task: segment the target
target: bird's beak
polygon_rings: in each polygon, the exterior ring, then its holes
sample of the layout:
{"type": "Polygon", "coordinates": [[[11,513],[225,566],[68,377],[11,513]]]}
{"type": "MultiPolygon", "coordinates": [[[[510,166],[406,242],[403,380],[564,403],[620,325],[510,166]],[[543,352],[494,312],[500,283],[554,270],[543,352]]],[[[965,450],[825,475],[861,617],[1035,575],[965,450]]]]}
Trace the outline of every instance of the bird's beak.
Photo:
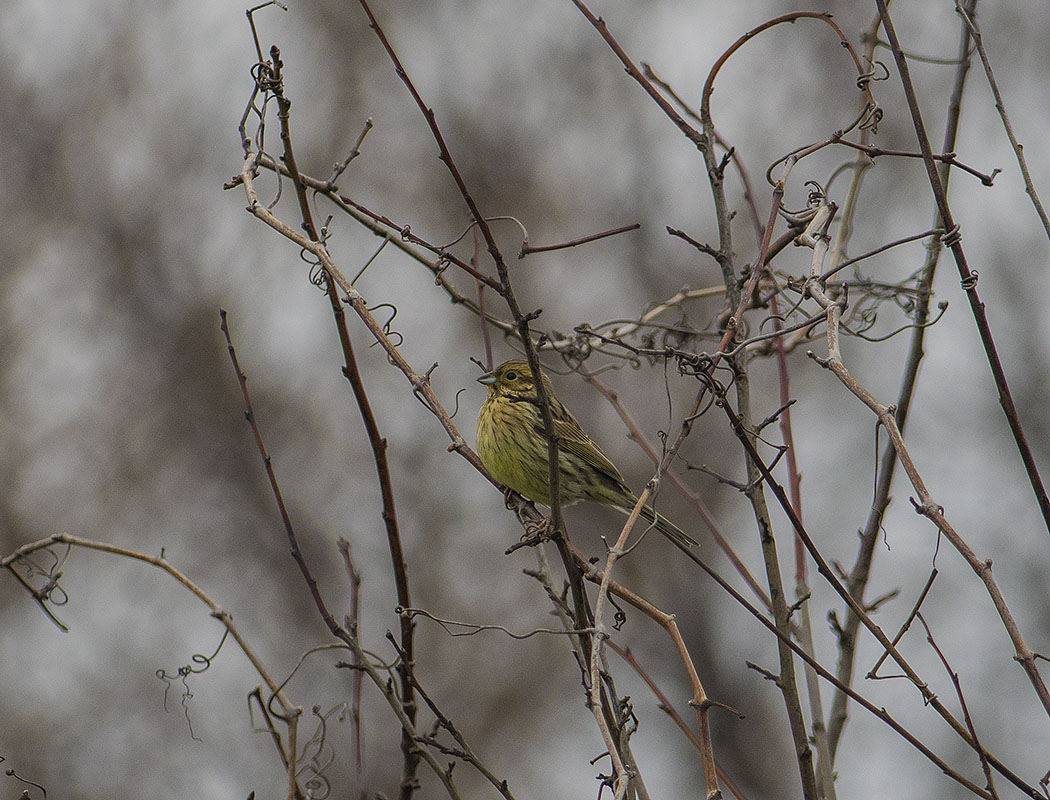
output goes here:
{"type": "Polygon", "coordinates": [[[491,372],[487,372],[477,378],[477,381],[482,384],[487,386],[491,386],[495,383],[497,379],[495,375],[491,372]]]}

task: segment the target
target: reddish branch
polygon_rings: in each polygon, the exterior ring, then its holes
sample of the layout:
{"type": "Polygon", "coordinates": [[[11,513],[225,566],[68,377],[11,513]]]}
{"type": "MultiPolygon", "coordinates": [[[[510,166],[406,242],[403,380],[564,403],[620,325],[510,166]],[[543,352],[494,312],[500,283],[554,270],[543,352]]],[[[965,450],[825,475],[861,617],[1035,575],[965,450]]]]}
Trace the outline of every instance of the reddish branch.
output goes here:
{"type": "MultiPolygon", "coordinates": [[[[393,566],[398,603],[403,606],[411,606],[407,571],[398,525],[392,484],[386,455],[387,443],[380,433],[363,384],[353,351],[342,306],[333,276],[326,270],[323,275],[345,361],[344,373],[352,388],[373,453],[383,505],[383,519],[393,566]]],[[[323,245],[314,222],[307,197],[307,190],[296,165],[290,128],[290,102],[283,93],[282,65],[279,49],[275,46],[271,47],[272,90],[277,101],[284,163],[288,169],[295,188],[304,229],[312,242],[323,245]]],[[[418,786],[417,774],[421,753],[406,727],[402,726],[403,769],[399,790],[399,800],[409,800],[418,786]]],[[[411,665],[402,661],[398,666],[401,689],[400,699],[405,716],[411,725],[415,724],[417,708],[410,673],[411,665]]],[[[412,623],[408,618],[400,617],[401,649],[411,660],[414,652],[412,623]]],[[[316,585],[300,554],[296,559],[314,595],[319,610],[324,610],[316,585]]],[[[286,526],[293,545],[293,556],[299,551],[288,522],[286,526]]]]}

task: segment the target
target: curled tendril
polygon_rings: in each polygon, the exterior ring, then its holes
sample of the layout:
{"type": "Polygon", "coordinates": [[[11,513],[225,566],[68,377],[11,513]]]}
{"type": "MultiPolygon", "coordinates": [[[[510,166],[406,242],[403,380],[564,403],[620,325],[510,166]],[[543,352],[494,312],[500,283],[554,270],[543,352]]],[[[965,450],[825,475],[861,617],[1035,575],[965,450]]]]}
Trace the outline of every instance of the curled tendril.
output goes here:
{"type": "MultiPolygon", "coordinates": [[[[397,339],[394,343],[395,347],[400,347],[404,342],[404,337],[400,332],[392,329],[391,324],[398,314],[398,310],[396,306],[390,303],[381,303],[373,307],[368,308],[369,312],[374,314],[377,310],[384,308],[390,309],[391,314],[382,327],[383,332],[392,339],[397,339]]],[[[373,346],[378,343],[374,342],[369,346],[373,346]]]]}
{"type": "Polygon", "coordinates": [[[188,683],[188,676],[201,673],[208,669],[221,650],[229,634],[229,630],[227,627],[214,653],[210,656],[195,653],[191,657],[191,663],[179,667],[175,674],[169,674],[163,668],[157,669],[155,675],[166,683],[163,701],[165,711],[167,711],[167,697],[173,681],[178,680],[182,683],[183,691],[181,698],[181,702],[191,736],[196,741],[202,741],[194,734],[190,717],[188,702],[193,696],[188,683]]]}
{"type": "Polygon", "coordinates": [[[684,376],[690,376],[699,378],[703,382],[708,382],[710,380],[709,373],[713,366],[713,361],[711,357],[704,353],[678,353],[676,356],[676,362],[679,373],[684,376]]]}
{"type": "Polygon", "coordinates": [[[877,82],[889,80],[892,75],[884,62],[878,60],[872,61],[869,60],[870,70],[857,76],[857,89],[865,90],[871,82],[877,82]]]}
{"type": "MultiPolygon", "coordinates": [[[[284,183],[283,176],[278,169],[275,173],[277,184],[277,189],[271,202],[267,206],[267,211],[272,211],[281,199],[283,192],[283,187],[284,183]]],[[[264,127],[264,123],[261,120],[260,127],[264,127]]],[[[262,152],[260,148],[260,153],[262,152]]]]}
{"type": "Polygon", "coordinates": [[[952,228],[943,234],[941,240],[942,245],[947,248],[951,248],[961,240],[961,227],[956,223],[952,228]]]}
{"type": "Polygon", "coordinates": [[[308,276],[309,282],[320,290],[325,291],[326,289],[326,284],[324,276],[325,271],[323,266],[319,261],[312,264],[308,276]]]}
{"type": "Polygon", "coordinates": [[[844,326],[844,330],[855,335],[860,336],[875,326],[878,320],[878,303],[872,303],[863,305],[859,304],[855,307],[852,315],[851,322],[856,321],[860,325],[853,330],[850,330],[844,326]]]}
{"type": "Polygon", "coordinates": [[[889,333],[882,336],[875,337],[867,336],[860,332],[851,331],[848,327],[842,326],[845,331],[850,334],[870,342],[876,343],[885,341],[893,337],[906,330],[922,328],[924,329],[935,325],[943,316],[946,312],[948,305],[947,301],[941,301],[938,305],[938,313],[936,317],[922,324],[914,323],[902,326],[889,333]]]}
{"type": "Polygon", "coordinates": [[[807,205],[810,207],[818,207],[824,204],[826,197],[825,189],[816,181],[812,180],[808,180],[803,185],[810,190],[807,197],[807,205]]]}
{"type": "Polygon", "coordinates": [[[51,565],[43,565],[36,560],[34,556],[26,555],[18,561],[26,566],[25,579],[28,580],[38,576],[45,578],[40,586],[33,590],[34,597],[41,602],[47,602],[54,606],[62,606],[69,602],[69,596],[59,582],[63,576],[62,570],[71,550],[71,546],[66,543],[64,552],[59,556],[50,546],[37,552],[48,555],[52,560],[51,565]]]}
{"type": "Polygon", "coordinates": [[[434,266],[435,285],[441,285],[442,281],[441,276],[449,267],[451,263],[451,256],[443,250],[439,254],[434,266]]]}
{"type": "Polygon", "coordinates": [[[331,785],[326,776],[319,774],[314,774],[304,782],[307,797],[313,800],[324,800],[330,796],[331,792],[331,785]]]}
{"type": "Polygon", "coordinates": [[[457,414],[458,414],[460,397],[462,393],[466,391],[466,388],[462,388],[457,391],[455,398],[455,404],[453,412],[449,416],[450,419],[454,419],[457,414]]]}
{"type": "Polygon", "coordinates": [[[817,181],[809,180],[802,185],[808,189],[806,207],[798,211],[792,211],[782,204],[779,209],[780,215],[791,224],[806,224],[813,218],[820,207],[824,204],[826,195],[824,188],[817,181]]]}
{"type": "Polygon", "coordinates": [[[881,107],[876,103],[867,106],[859,124],[860,129],[865,130],[871,130],[873,134],[877,132],[878,123],[882,120],[884,113],[881,107]]]}
{"type": "Polygon", "coordinates": [[[615,609],[613,621],[614,630],[621,631],[628,620],[628,616],[620,605],[614,599],[610,597],[610,602],[614,609],[615,609]]]}
{"type": "Polygon", "coordinates": [[[250,71],[252,77],[259,90],[265,93],[269,93],[276,89],[281,88],[282,82],[275,72],[271,63],[267,61],[261,61],[254,64],[250,71]]]}
{"type": "MultiPolygon", "coordinates": [[[[523,238],[523,247],[527,248],[529,243],[528,233],[523,223],[515,217],[508,215],[492,216],[484,218],[484,222],[507,221],[512,221],[521,229],[523,238]]],[[[441,249],[445,250],[452,247],[461,241],[478,225],[478,221],[472,221],[462,233],[457,238],[446,244],[441,249]]]]}
{"type": "Polygon", "coordinates": [[[346,703],[335,705],[322,715],[319,705],[311,708],[318,722],[314,735],[304,744],[299,760],[302,765],[296,775],[308,775],[304,783],[307,797],[313,800],[324,800],[331,795],[331,784],[325,773],[335,760],[336,756],[335,749],[328,741],[328,719],[338,712],[337,720],[341,722],[346,720],[346,703]]]}
{"type": "MultiPolygon", "coordinates": [[[[37,783],[22,777],[13,769],[9,769],[5,771],[5,775],[14,778],[22,783],[33,787],[40,790],[44,799],[46,800],[47,792],[43,786],[37,783]]],[[[22,797],[25,800],[29,800],[29,791],[24,789],[22,797]]],[[[0,757],[0,762],[5,760],[1,755],[0,757]]]]}
{"type": "MultiPolygon", "coordinates": [[[[309,282],[322,291],[327,291],[327,283],[325,279],[325,270],[320,260],[306,247],[300,249],[299,256],[302,261],[310,266],[308,277],[309,282]]],[[[318,241],[322,246],[326,246],[331,234],[329,227],[332,217],[329,217],[320,231],[318,241]]]]}

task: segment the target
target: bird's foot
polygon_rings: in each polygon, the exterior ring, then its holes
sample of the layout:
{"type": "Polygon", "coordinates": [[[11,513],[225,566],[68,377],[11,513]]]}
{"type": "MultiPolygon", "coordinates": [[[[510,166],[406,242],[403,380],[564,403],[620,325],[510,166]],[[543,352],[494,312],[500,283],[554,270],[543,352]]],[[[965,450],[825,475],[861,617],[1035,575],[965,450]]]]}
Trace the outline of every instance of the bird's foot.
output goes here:
{"type": "Polygon", "coordinates": [[[506,550],[504,554],[509,554],[524,547],[534,547],[553,538],[553,528],[550,517],[540,516],[521,520],[524,526],[524,533],[517,543],[506,550]]]}

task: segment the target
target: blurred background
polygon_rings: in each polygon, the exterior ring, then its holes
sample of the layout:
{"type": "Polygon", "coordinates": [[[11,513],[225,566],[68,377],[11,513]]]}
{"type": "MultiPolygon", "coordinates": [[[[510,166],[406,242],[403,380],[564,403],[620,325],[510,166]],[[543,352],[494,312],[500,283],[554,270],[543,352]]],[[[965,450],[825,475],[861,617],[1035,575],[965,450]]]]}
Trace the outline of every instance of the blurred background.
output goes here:
{"type": "MultiPolygon", "coordinates": [[[[393,583],[371,453],[345,380],[329,306],[295,248],[246,213],[243,189],[222,190],[243,164],[237,127],[252,87],[253,43],[242,3],[8,0],[0,20],[0,130],[5,166],[0,192],[0,548],[3,553],[59,531],[167,557],[231,613],[274,675],[287,676],[306,649],[330,641],[293,562],[248,428],[218,321],[223,307],[300,541],[331,607],[343,614],[349,593],[334,543],[346,536],[362,576],[362,640],[389,660],[383,632],[397,628],[393,583]]],[[[516,215],[539,246],[639,221],[641,231],[517,261],[520,233],[511,223],[496,225],[521,302],[552,332],[637,315],[682,288],[720,285],[716,264],[664,231],[668,224],[712,244],[717,236],[702,158],[631,79],[571,2],[374,2],[375,12],[440,126],[483,213],[516,215]]],[[[203,606],[155,568],[79,550],[63,566],[62,634],[9,574],[0,583],[0,758],[53,797],[283,797],[281,765],[244,699],[260,681],[229,642],[204,673],[167,689],[155,675],[214,652],[223,631],[203,606]]],[[[262,47],[280,46],[300,169],[323,180],[352,147],[368,117],[375,126],[339,184],[342,192],[436,244],[456,240],[470,220],[425,124],[355,3],[294,1],[256,14],[262,47]]],[[[1050,650],[1050,542],[1010,437],[954,266],[944,259],[934,290],[950,307],[929,335],[907,438],[934,498],[996,576],[1032,649],[1050,650]]],[[[525,630],[553,625],[529,549],[503,555],[522,532],[499,494],[447,447],[447,437],[354,318],[350,322],[360,362],[389,451],[414,604],[440,616],[525,630]]],[[[560,637],[514,640],[493,631],[458,639],[423,621],[417,631],[417,675],[427,691],[518,798],[594,796],[602,744],[585,705],[577,667],[560,637]]],[[[956,172],[950,196],[1035,457],[1047,475],[1048,249],[978,66],[971,72],[957,153],[981,172],[1002,169],[992,189],[956,172]]],[[[978,579],[913,511],[900,475],[867,596],[902,591],[876,618],[891,632],[905,617],[935,561],[940,572],[925,615],[961,682],[983,743],[1031,784],[1046,772],[1047,722],[978,579]]],[[[801,795],[780,694],[744,661],[776,669],[776,642],[709,580],[659,540],[620,565],[622,580],[677,615],[709,695],[747,715],[714,714],[715,756],[752,799],[801,795]]],[[[721,73],[712,105],[719,129],[748,165],[763,215],[770,201],[762,175],[774,159],[847,125],[858,113],[854,69],[825,25],[805,21],[764,34],[733,57],[721,73]]],[[[795,431],[807,525],[828,559],[850,568],[872,496],[875,419],[799,349],[791,357],[795,431]]],[[[420,372],[437,363],[432,384],[455,418],[470,444],[482,395],[470,357],[484,358],[478,318],[450,303],[428,272],[389,246],[356,284],[370,304],[395,303],[404,354],[420,372]]],[[[644,61],[694,105],[713,60],[745,31],[802,2],[593,2],[635,62],[644,61]]],[[[1050,192],[1050,160],[1040,142],[1050,114],[1050,18],[1018,2],[978,7],[987,47],[1037,188],[1050,192]]],[[[841,797],[962,797],[966,793],[879,721],[853,707],[836,766],[841,797]]],[[[931,227],[934,216],[922,164],[881,158],[867,176],[851,255],[931,227]]],[[[638,678],[612,657],[620,691],[631,696],[641,726],[632,743],[653,798],[696,795],[700,762],[638,678]]],[[[651,440],[678,423],[697,386],[657,367],[605,374],[651,440]]],[[[860,681],[858,688],[980,784],[980,764],[904,680],[860,681]]],[[[611,407],[577,376],[555,378],[559,394],[638,489],[652,472],[611,407]]],[[[960,30],[951,1],[893,6],[904,48],[920,56],[954,59],[960,30]]],[[[364,687],[366,789],[394,796],[400,769],[397,724],[376,691],[364,687]]],[[[752,510],[733,487],[691,470],[685,479],[699,491],[754,574],[764,576],[752,510]]],[[[908,334],[877,344],[846,340],[843,354],[859,379],[887,404],[896,397],[908,334]]],[[[622,637],[684,714],[689,688],[661,632],[633,614],[622,637]]],[[[286,687],[294,703],[327,711],[349,700],[350,675],[328,653],[311,657],[286,687]]],[[[739,481],[743,456],[717,413],[701,417],[682,455],[739,481]]],[[[318,218],[334,214],[329,248],[348,276],[366,263],[380,241],[319,199],[318,218]]],[[[886,113],[875,143],[888,149],[916,149],[889,53],[881,51],[895,78],[872,87],[886,113]]],[[[954,66],[912,64],[935,149],[940,140],[954,66]]],[[[614,512],[573,507],[567,517],[576,542],[597,556],[621,520],[614,512]]],[[[902,647],[944,702],[957,711],[952,685],[921,632],[911,632],[902,647]]],[[[355,794],[349,726],[330,720],[335,761],[326,773],[340,797],[355,794]]],[[[919,241],[861,266],[867,277],[898,282],[923,264],[919,241]]],[[[814,574],[812,608],[819,657],[830,667],[838,655],[824,616],[842,605],[814,574]]],[[[805,205],[804,179],[824,180],[850,154],[840,151],[805,162],[794,174],[785,204],[805,205]]],[[[684,504],[665,490],[660,507],[702,541],[702,555],[729,574],[725,559],[684,504]]],[[[855,44],[875,13],[874,3],[831,2],[825,6],[855,44]]],[[[752,372],[756,419],[779,407],[774,363],[759,363],[752,372]]],[[[728,197],[740,211],[735,244],[741,265],[758,252],[735,176],[728,197]]],[[[856,673],[864,675],[881,651],[863,636],[856,673]]],[[[463,764],[455,772],[469,797],[489,794],[463,764]]],[[[722,307],[719,297],[689,307],[692,319],[706,322],[722,307]]],[[[790,577],[790,527],[778,517],[782,564],[790,577]]],[[[276,213],[299,227],[289,183],[276,213]]],[[[785,254],[781,268],[802,271],[810,251],[785,254]]],[[[16,797],[25,786],[3,775],[0,797],[16,797]]],[[[472,283],[450,270],[450,280],[472,297],[472,283]]],[[[882,333],[907,323],[887,310],[882,333]]],[[[496,362],[515,352],[497,337],[496,362]]],[[[441,788],[422,770],[425,797],[441,788]]],[[[272,108],[268,147],[279,144],[272,108]]]]}

